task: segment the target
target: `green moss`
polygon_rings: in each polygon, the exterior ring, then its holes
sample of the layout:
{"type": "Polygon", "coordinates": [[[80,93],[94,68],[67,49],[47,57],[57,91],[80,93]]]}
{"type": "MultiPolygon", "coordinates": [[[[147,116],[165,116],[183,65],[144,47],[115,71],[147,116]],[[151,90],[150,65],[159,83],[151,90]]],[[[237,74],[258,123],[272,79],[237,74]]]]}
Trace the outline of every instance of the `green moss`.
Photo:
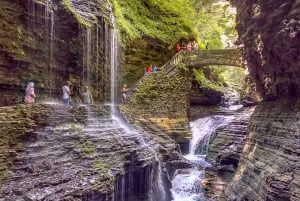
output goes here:
{"type": "Polygon", "coordinates": [[[68,130],[77,134],[82,134],[82,128],[78,127],[75,123],[73,123],[71,124],[71,128],[68,130]]]}
{"type": "Polygon", "coordinates": [[[194,69],[193,71],[197,81],[198,81],[199,85],[203,88],[209,89],[221,92],[222,90],[222,89],[220,85],[220,83],[214,82],[210,79],[204,74],[203,70],[198,70],[194,69]]]}
{"type": "Polygon", "coordinates": [[[159,96],[156,84],[155,83],[155,74],[151,75],[146,79],[144,81],[140,86],[138,90],[134,95],[134,100],[138,102],[138,104],[146,104],[151,103],[151,100],[156,98],[159,97],[159,96]]]}
{"type": "Polygon", "coordinates": [[[197,33],[196,28],[193,23],[194,16],[190,16],[188,12],[193,10],[186,10],[187,8],[192,9],[192,7],[189,3],[177,0],[175,2],[163,1],[158,1],[150,0],[152,1],[134,0],[130,1],[126,0],[113,0],[114,9],[114,13],[117,19],[117,23],[119,27],[120,33],[122,37],[122,42],[126,44],[128,41],[146,36],[154,38],[158,38],[164,42],[169,43],[176,43],[182,36],[187,38],[192,37],[197,38],[197,33]]]}
{"type": "Polygon", "coordinates": [[[92,142],[91,142],[87,140],[85,141],[84,142],[81,147],[81,149],[83,156],[87,156],[96,152],[96,149],[92,142]]]}
{"type": "Polygon", "coordinates": [[[67,9],[73,14],[79,23],[80,24],[86,27],[92,27],[93,25],[93,23],[92,23],[87,19],[81,16],[72,6],[70,0],[62,0],[62,3],[65,7],[67,9]]]}
{"type": "Polygon", "coordinates": [[[99,159],[95,161],[94,160],[93,166],[94,168],[101,172],[109,173],[107,172],[109,172],[109,168],[105,165],[103,160],[99,159]]]}

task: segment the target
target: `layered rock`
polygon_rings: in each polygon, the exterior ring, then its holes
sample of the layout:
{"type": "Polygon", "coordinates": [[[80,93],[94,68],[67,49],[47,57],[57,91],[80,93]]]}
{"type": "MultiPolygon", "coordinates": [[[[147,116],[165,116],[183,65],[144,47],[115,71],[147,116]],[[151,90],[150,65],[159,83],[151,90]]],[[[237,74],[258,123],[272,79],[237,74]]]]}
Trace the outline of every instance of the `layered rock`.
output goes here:
{"type": "Polygon", "coordinates": [[[234,120],[231,121],[226,125],[219,128],[210,136],[208,153],[207,154],[207,159],[216,166],[221,169],[228,168],[233,171],[237,168],[238,163],[241,156],[242,152],[246,139],[248,126],[250,117],[254,109],[244,109],[239,112],[235,113],[232,117],[234,120]]]}
{"type": "Polygon", "coordinates": [[[104,107],[96,108],[89,108],[81,107],[75,110],[59,105],[48,105],[22,106],[1,108],[1,132],[3,140],[1,140],[1,172],[0,197],[7,200],[79,200],[94,201],[98,200],[109,201],[129,200],[144,201],[156,196],[165,196],[166,200],[170,199],[170,195],[164,192],[162,186],[156,186],[160,183],[164,183],[168,186],[168,176],[165,169],[160,169],[167,164],[180,158],[178,148],[171,139],[164,135],[145,131],[129,130],[125,131],[115,120],[111,119],[108,108],[104,107]]]}
{"type": "Polygon", "coordinates": [[[246,143],[243,151],[243,155],[233,181],[230,187],[226,192],[226,200],[299,200],[299,157],[299,124],[298,120],[299,106],[299,102],[293,98],[299,96],[299,45],[300,41],[299,16],[300,1],[282,1],[272,0],[270,1],[232,1],[237,8],[237,28],[243,48],[245,60],[252,80],[255,82],[257,90],[265,101],[270,100],[278,100],[273,102],[264,102],[257,107],[252,116],[246,143]]]}
{"type": "Polygon", "coordinates": [[[110,84],[104,79],[104,75],[111,63],[111,50],[110,46],[112,38],[112,21],[111,16],[112,9],[110,3],[96,0],[87,2],[66,0],[56,1],[16,0],[12,1],[4,0],[0,2],[1,8],[0,16],[1,20],[0,43],[0,87],[3,94],[0,99],[0,105],[9,105],[22,102],[24,97],[24,91],[28,82],[33,81],[36,85],[37,100],[42,100],[46,98],[56,98],[60,97],[61,89],[66,80],[71,80],[73,84],[75,96],[79,96],[80,88],[84,85],[91,85],[92,90],[96,100],[102,100],[106,97],[108,97],[107,93],[110,84]]]}
{"type": "Polygon", "coordinates": [[[299,123],[299,119],[298,115],[300,107],[299,101],[285,100],[287,101],[266,102],[257,106],[250,120],[249,133],[243,150],[243,154],[233,181],[226,193],[226,200],[251,200],[255,201],[272,200],[288,200],[295,201],[300,199],[300,189],[299,185],[300,179],[300,158],[299,123]]]}
{"type": "Polygon", "coordinates": [[[261,94],[264,99],[275,99],[284,96],[299,96],[300,89],[299,66],[300,37],[299,1],[286,1],[282,0],[260,1],[252,1],[248,0],[242,1],[238,1],[232,0],[233,4],[237,7],[237,29],[239,36],[240,42],[244,52],[244,60],[252,78],[256,84],[257,89],[261,94]]]}
{"type": "Polygon", "coordinates": [[[243,153],[243,148],[245,144],[247,135],[247,131],[249,120],[254,108],[249,108],[243,109],[235,111],[227,111],[223,109],[222,115],[229,115],[232,119],[225,125],[218,128],[209,136],[203,138],[209,141],[207,155],[206,159],[212,164],[212,168],[207,168],[205,172],[205,178],[203,182],[204,186],[204,191],[207,196],[211,198],[215,198],[218,200],[224,200],[224,191],[228,185],[231,181],[233,177],[241,157],[243,153]]]}

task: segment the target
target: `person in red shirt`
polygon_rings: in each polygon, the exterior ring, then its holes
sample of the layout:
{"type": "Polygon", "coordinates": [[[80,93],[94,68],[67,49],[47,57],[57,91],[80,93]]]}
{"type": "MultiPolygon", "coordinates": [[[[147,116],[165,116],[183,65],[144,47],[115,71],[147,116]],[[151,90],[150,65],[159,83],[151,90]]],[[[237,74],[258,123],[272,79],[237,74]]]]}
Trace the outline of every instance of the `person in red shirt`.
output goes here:
{"type": "Polygon", "coordinates": [[[150,65],[147,69],[148,73],[151,73],[152,71],[152,65],[150,65]]]}
{"type": "Polygon", "coordinates": [[[181,49],[180,44],[177,44],[176,47],[176,52],[179,52],[181,49]]]}

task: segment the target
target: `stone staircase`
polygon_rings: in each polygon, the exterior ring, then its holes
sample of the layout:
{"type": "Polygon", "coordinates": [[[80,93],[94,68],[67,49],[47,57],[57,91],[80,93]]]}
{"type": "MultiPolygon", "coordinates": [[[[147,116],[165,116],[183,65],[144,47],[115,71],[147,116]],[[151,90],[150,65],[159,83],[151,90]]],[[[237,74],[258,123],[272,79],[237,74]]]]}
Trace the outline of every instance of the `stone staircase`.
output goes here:
{"type": "MultiPolygon", "coordinates": [[[[156,73],[165,73],[167,74],[171,72],[176,66],[179,62],[181,62],[184,57],[185,53],[185,51],[181,50],[183,51],[181,51],[177,53],[168,61],[160,68],[161,70],[156,73]]],[[[130,100],[130,97],[136,92],[139,87],[147,77],[151,76],[151,74],[148,74],[144,75],[128,90],[127,95],[127,99],[130,100]]]]}

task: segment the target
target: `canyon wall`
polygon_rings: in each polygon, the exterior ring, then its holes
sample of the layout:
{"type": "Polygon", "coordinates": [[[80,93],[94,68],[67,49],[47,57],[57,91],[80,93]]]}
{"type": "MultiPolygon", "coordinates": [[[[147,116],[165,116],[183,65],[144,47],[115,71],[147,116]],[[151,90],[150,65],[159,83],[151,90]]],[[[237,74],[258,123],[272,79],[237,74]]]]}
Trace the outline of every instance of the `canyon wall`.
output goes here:
{"type": "Polygon", "coordinates": [[[180,152],[178,146],[169,137],[162,133],[158,133],[153,130],[143,130],[142,126],[137,130],[133,130],[129,133],[122,128],[107,122],[111,121],[109,113],[110,108],[106,106],[72,108],[61,105],[43,105],[37,104],[33,106],[22,105],[11,107],[0,107],[0,131],[1,136],[0,149],[0,197],[6,200],[68,200],[77,201],[81,200],[88,201],[118,201],[122,200],[135,201],[158,200],[158,196],[164,196],[166,200],[170,200],[170,193],[168,189],[170,185],[169,176],[165,167],[177,167],[172,163],[180,160],[180,152]]]}
{"type": "Polygon", "coordinates": [[[240,44],[244,46],[244,58],[251,76],[256,84],[257,89],[261,94],[264,100],[275,99],[288,96],[299,96],[300,88],[299,64],[300,38],[300,28],[299,10],[300,2],[295,0],[290,1],[278,0],[264,1],[260,0],[256,1],[238,1],[232,0],[233,4],[237,7],[237,23],[236,27],[238,32],[240,44]]]}
{"type": "Polygon", "coordinates": [[[270,200],[271,201],[295,201],[300,199],[300,192],[299,181],[300,169],[299,114],[300,109],[298,100],[300,89],[299,75],[300,41],[300,2],[295,0],[291,1],[275,0],[265,1],[246,1],[231,1],[237,8],[237,28],[239,35],[239,42],[243,45],[244,57],[247,66],[251,77],[255,82],[257,90],[263,99],[263,102],[257,106],[251,118],[246,141],[238,168],[233,180],[226,192],[226,200],[233,201],[247,200],[256,201],[270,200]]]}
{"type": "Polygon", "coordinates": [[[0,106],[6,105],[10,105],[23,102],[24,95],[24,91],[28,82],[34,81],[37,97],[37,101],[46,99],[47,98],[56,99],[61,97],[61,88],[68,79],[73,83],[74,100],[79,99],[82,85],[90,85],[96,100],[100,101],[108,98],[110,90],[109,71],[111,64],[111,41],[113,36],[112,13],[112,8],[109,1],[101,1],[96,0],[85,2],[80,1],[64,0],[49,1],[47,0],[38,1],[32,0],[14,0],[12,1],[4,0],[0,2],[1,9],[0,12],[0,87],[2,94],[0,98],[0,106]]]}

